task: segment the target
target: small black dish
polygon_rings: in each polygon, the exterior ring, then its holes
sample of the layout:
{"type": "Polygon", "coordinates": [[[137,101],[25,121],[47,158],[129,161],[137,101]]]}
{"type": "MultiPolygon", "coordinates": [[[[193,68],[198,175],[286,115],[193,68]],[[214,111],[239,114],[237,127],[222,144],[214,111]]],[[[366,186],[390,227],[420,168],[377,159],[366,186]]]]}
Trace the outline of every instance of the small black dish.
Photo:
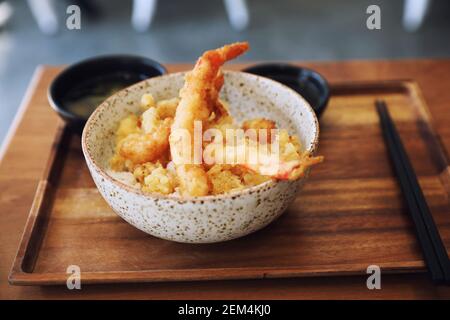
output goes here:
{"type": "Polygon", "coordinates": [[[65,69],[54,79],[49,88],[48,93],[48,99],[52,107],[74,132],[81,133],[86,122],[89,116],[101,102],[114,93],[122,89],[140,81],[167,73],[165,67],[156,61],[143,57],[128,55],[109,55],[87,59],[72,65],[65,69]]]}
{"type": "Polygon", "coordinates": [[[320,116],[326,107],[330,96],[330,92],[328,84],[324,77],[314,71],[309,69],[288,64],[276,63],[270,63],[266,64],[259,64],[243,69],[242,71],[269,78],[279,82],[291,88],[300,94],[311,106],[318,117],[320,116]]]}

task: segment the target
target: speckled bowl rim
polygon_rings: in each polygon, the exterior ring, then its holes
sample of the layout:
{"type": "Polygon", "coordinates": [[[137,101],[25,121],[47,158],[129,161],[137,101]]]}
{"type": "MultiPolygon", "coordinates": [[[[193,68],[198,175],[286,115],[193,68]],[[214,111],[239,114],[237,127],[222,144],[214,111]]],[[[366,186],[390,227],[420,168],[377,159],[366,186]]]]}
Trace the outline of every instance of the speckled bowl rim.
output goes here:
{"type": "MultiPolygon", "coordinates": [[[[86,140],[93,125],[93,118],[104,109],[119,96],[126,91],[130,91],[148,81],[154,81],[163,77],[169,77],[184,76],[188,71],[179,72],[166,74],[141,81],[119,91],[114,94],[101,103],[95,110],[88,119],[82,133],[81,143],[83,152],[85,156],[90,162],[95,171],[104,178],[120,188],[137,195],[149,198],[154,198],[170,200],[175,200],[181,203],[196,202],[214,201],[218,199],[230,198],[234,199],[243,195],[257,191],[265,188],[274,186],[282,181],[272,180],[250,187],[228,193],[217,195],[212,195],[193,197],[185,197],[175,194],[166,195],[155,193],[146,193],[139,189],[128,185],[112,177],[99,166],[88,151],[86,140]]],[[[307,107],[307,110],[312,114],[316,133],[308,151],[312,154],[316,151],[318,144],[320,131],[318,118],[310,105],[299,93],[285,85],[271,79],[246,72],[225,70],[224,73],[244,74],[256,80],[261,78],[274,86],[278,86],[300,98],[307,107]]]]}

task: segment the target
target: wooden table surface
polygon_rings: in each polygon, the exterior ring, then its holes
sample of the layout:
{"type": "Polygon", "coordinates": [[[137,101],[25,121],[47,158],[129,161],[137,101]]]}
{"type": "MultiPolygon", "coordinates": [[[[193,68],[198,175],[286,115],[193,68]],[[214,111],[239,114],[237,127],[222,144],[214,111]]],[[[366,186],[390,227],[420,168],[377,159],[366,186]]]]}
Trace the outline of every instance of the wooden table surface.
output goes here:
{"type": "MultiPolygon", "coordinates": [[[[6,141],[6,146],[0,154],[0,299],[54,299],[77,298],[92,299],[97,298],[110,299],[233,299],[409,299],[450,299],[450,287],[438,286],[431,284],[426,274],[396,275],[382,276],[381,281],[382,290],[367,290],[365,277],[358,276],[352,277],[277,279],[199,282],[189,282],[145,284],[102,285],[82,286],[81,290],[69,290],[64,287],[22,287],[9,285],[7,279],[22,233],[38,182],[43,172],[54,135],[60,121],[48,105],[46,94],[48,85],[61,68],[44,66],[37,68],[6,141]]],[[[331,82],[366,80],[415,79],[419,84],[434,118],[437,131],[446,150],[450,150],[450,59],[440,60],[364,61],[306,63],[300,64],[318,70],[331,82]]],[[[190,65],[169,65],[169,72],[189,69],[190,65]]],[[[244,65],[228,65],[228,69],[241,69],[244,65]]]]}

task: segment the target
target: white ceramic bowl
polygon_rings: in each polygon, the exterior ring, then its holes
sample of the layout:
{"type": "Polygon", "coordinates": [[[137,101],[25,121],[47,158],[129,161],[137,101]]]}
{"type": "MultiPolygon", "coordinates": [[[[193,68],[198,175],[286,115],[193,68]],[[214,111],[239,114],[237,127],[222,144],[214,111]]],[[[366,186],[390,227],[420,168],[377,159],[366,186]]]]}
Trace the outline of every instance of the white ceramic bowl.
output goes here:
{"type": "MultiPolygon", "coordinates": [[[[205,243],[224,241],[240,237],[260,229],[267,225],[282,214],[293,200],[308,176],[295,181],[270,181],[238,192],[222,195],[187,198],[172,195],[146,194],[115,179],[107,173],[109,160],[113,153],[114,145],[114,134],[120,120],[131,112],[138,112],[141,95],[150,92],[158,100],[176,97],[184,82],[184,73],[175,73],[149,79],[134,85],[115,94],[100,105],[87,121],[82,137],[82,148],[89,169],[94,181],[103,197],[115,212],[130,224],[147,233],[157,237],[178,242],[205,243]]],[[[221,98],[228,102],[232,116],[239,122],[250,118],[263,117],[274,120],[280,128],[287,128],[289,133],[298,135],[304,147],[313,153],[318,145],[319,128],[317,119],[309,104],[293,90],[275,81],[248,73],[225,71],[225,83],[221,92],[221,98]]]]}

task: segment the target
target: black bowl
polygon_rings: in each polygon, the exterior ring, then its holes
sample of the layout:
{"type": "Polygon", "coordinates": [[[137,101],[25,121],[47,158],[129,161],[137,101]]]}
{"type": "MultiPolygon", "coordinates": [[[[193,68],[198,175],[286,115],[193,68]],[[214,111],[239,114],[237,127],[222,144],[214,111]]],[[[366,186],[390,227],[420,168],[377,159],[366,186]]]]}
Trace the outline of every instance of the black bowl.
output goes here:
{"type": "Polygon", "coordinates": [[[291,88],[300,94],[311,106],[318,117],[320,116],[326,107],[329,99],[330,93],[329,87],[325,78],[315,71],[309,69],[288,64],[274,63],[270,63],[266,64],[258,64],[242,70],[242,71],[269,78],[279,82],[291,88]]]}
{"type": "Polygon", "coordinates": [[[54,79],[49,88],[48,93],[48,99],[51,106],[74,132],[81,133],[86,122],[90,114],[82,115],[75,113],[68,107],[73,100],[75,94],[78,99],[94,95],[95,86],[119,83],[121,87],[117,86],[117,90],[124,88],[140,81],[167,73],[165,67],[156,61],[143,57],[128,55],[108,55],[87,59],[72,65],[65,69],[54,79]]]}

